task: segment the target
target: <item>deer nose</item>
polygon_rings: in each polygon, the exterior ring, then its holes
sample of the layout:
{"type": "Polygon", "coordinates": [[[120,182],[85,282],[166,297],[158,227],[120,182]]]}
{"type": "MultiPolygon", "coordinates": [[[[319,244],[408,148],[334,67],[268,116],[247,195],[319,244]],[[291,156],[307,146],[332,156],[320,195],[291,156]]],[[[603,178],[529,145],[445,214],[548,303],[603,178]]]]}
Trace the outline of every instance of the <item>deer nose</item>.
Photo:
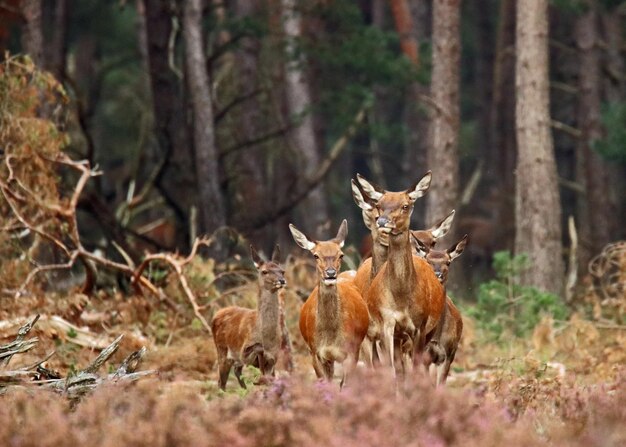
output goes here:
{"type": "Polygon", "coordinates": [[[378,216],[377,223],[378,227],[381,228],[385,227],[389,220],[388,218],[384,216],[380,216],[379,218],[378,216]]]}
{"type": "Polygon", "coordinates": [[[328,269],[326,269],[325,272],[327,278],[332,279],[336,278],[337,274],[337,273],[336,269],[332,268],[328,269]]]}
{"type": "Polygon", "coordinates": [[[279,279],[279,283],[282,285],[286,285],[286,280],[284,278],[280,278],[282,279],[279,279]]]}

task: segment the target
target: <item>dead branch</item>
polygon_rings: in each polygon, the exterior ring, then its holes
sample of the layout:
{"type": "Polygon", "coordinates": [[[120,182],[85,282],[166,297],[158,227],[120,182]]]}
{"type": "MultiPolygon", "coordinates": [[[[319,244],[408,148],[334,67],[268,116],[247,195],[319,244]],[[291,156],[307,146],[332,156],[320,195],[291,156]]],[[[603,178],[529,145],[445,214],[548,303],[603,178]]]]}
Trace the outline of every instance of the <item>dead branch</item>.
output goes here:
{"type": "Polygon", "coordinates": [[[310,192],[327,176],[332,166],[341,154],[362,123],[371,105],[371,101],[366,101],[354,118],[352,123],[340,138],[334,143],[325,159],[323,160],[318,169],[311,177],[303,179],[302,186],[283,203],[273,210],[268,213],[250,221],[245,229],[259,229],[281,217],[307,197],[310,192]]]}
{"type": "Polygon", "coordinates": [[[559,121],[553,119],[550,122],[551,127],[557,130],[559,130],[571,136],[576,139],[582,138],[582,131],[578,129],[559,121]]]}
{"type": "Polygon", "coordinates": [[[41,317],[38,313],[32,320],[27,322],[20,327],[14,341],[6,345],[0,347],[0,365],[7,365],[14,354],[25,352],[31,349],[37,342],[36,338],[30,340],[24,341],[25,336],[26,336],[41,317]]]}
{"type": "Polygon", "coordinates": [[[142,278],[143,271],[152,261],[161,261],[170,265],[174,270],[185,294],[193,309],[195,315],[199,320],[210,335],[211,333],[210,325],[202,315],[200,311],[201,309],[198,304],[194,294],[191,290],[182,269],[187,264],[194,258],[200,246],[210,246],[215,235],[211,239],[199,238],[195,240],[190,253],[186,258],[180,259],[176,255],[167,253],[162,253],[147,255],[143,261],[139,266],[134,273],[132,281],[133,284],[142,278]]]}
{"type": "Polygon", "coordinates": [[[569,216],[568,221],[568,229],[571,242],[569,255],[568,270],[566,282],[565,293],[566,302],[571,303],[574,293],[574,289],[577,281],[578,263],[577,251],[578,249],[578,238],[575,223],[573,216],[569,216]]]}

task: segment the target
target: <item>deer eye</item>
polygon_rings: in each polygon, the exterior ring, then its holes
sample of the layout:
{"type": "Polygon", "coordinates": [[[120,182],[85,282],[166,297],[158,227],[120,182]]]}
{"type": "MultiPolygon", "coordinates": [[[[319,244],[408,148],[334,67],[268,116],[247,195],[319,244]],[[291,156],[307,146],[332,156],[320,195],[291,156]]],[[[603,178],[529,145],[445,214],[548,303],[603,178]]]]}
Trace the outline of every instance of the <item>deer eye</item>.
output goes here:
{"type": "Polygon", "coordinates": [[[319,259],[319,255],[317,254],[315,254],[313,255],[316,260],[319,259]]]}
{"type": "Polygon", "coordinates": [[[266,270],[264,270],[261,272],[263,275],[267,275],[268,273],[268,271],[266,270]]]}
{"type": "Polygon", "coordinates": [[[405,211],[407,211],[409,209],[409,205],[406,204],[402,206],[402,210],[405,211]]]}
{"type": "Polygon", "coordinates": [[[344,254],[340,254],[339,257],[340,260],[344,258],[344,254]]]}

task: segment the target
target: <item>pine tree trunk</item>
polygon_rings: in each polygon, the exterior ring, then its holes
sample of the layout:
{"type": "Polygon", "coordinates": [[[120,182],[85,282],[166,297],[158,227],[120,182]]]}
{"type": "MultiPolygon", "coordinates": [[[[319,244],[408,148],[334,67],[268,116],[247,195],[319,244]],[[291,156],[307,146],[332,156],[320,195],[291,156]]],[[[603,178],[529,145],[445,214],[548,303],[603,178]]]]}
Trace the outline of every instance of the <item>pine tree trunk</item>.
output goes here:
{"type": "MultiPolygon", "coordinates": [[[[310,109],[312,105],[310,85],[305,70],[306,64],[302,57],[296,58],[296,42],[301,35],[301,18],[295,0],[282,0],[283,24],[287,44],[288,60],[286,68],[286,93],[287,105],[291,119],[299,120],[298,124],[291,133],[292,145],[298,152],[300,165],[299,170],[301,176],[310,177],[318,170],[321,159],[315,132],[313,116],[310,109]]],[[[312,190],[302,206],[306,218],[302,221],[304,229],[316,237],[321,236],[318,232],[329,220],[329,213],[324,185],[321,184],[312,190]]]]}
{"type": "Polygon", "coordinates": [[[189,140],[183,102],[184,96],[180,81],[169,65],[168,60],[168,43],[172,30],[172,12],[169,0],[143,0],[145,20],[140,22],[140,26],[145,25],[145,38],[147,47],[153,111],[157,138],[161,151],[157,163],[165,164],[155,183],[159,191],[176,215],[178,221],[177,234],[177,246],[184,250],[189,241],[189,233],[188,218],[191,207],[195,205],[196,175],[193,165],[193,154],[189,140]]]}
{"type": "Polygon", "coordinates": [[[48,69],[52,72],[57,79],[63,80],[65,73],[65,61],[67,53],[67,41],[66,37],[67,31],[68,0],[57,0],[55,5],[53,31],[51,43],[48,49],[48,55],[46,56],[48,69]]]}
{"type": "MultiPolygon", "coordinates": [[[[202,0],[186,0],[183,6],[183,34],[185,45],[186,74],[190,100],[193,114],[193,144],[195,152],[195,168],[197,181],[198,205],[200,218],[199,232],[209,234],[226,224],[223,197],[220,189],[218,160],[215,139],[213,110],[211,98],[210,81],[207,69],[207,62],[203,46],[202,19],[202,0]]],[[[213,252],[219,254],[219,248],[213,252]]]]}
{"type": "MultiPolygon", "coordinates": [[[[431,87],[431,96],[436,106],[430,129],[431,143],[428,153],[428,167],[433,173],[433,179],[426,200],[426,224],[430,225],[444,217],[457,206],[459,178],[458,143],[460,112],[459,106],[460,34],[460,0],[442,0],[433,2],[433,63],[431,87]]],[[[454,231],[451,231],[449,237],[441,243],[445,246],[454,238],[454,231]]]]}
{"type": "Polygon", "coordinates": [[[42,0],[22,0],[20,7],[24,21],[22,29],[22,33],[21,40],[23,52],[29,55],[35,64],[41,68],[44,66],[43,38],[42,9],[42,0]]]}
{"type": "Polygon", "coordinates": [[[548,0],[527,0],[518,2],[516,32],[516,131],[518,150],[518,159],[516,177],[516,237],[515,244],[516,254],[526,253],[529,257],[531,267],[520,277],[522,284],[535,286],[542,290],[557,293],[562,292],[564,271],[561,242],[561,210],[550,122],[549,100],[548,29],[548,0]]]}
{"type": "Polygon", "coordinates": [[[610,241],[609,223],[612,218],[609,201],[608,166],[593,148],[594,142],[602,137],[601,118],[601,83],[597,28],[597,1],[589,0],[587,5],[589,9],[576,20],[574,31],[579,54],[579,70],[578,112],[577,127],[582,133],[576,147],[578,182],[585,186],[585,197],[578,196],[579,203],[578,213],[579,236],[581,240],[579,251],[579,259],[581,267],[585,268],[590,259],[601,250],[604,245],[610,241]]]}
{"type": "MultiPolygon", "coordinates": [[[[224,164],[229,182],[229,221],[235,228],[244,228],[246,223],[255,219],[266,211],[267,196],[266,191],[265,159],[262,146],[256,145],[224,157],[224,164]]],[[[262,87],[259,78],[259,63],[260,43],[253,38],[243,38],[239,48],[234,55],[235,67],[239,95],[244,95],[262,87]]],[[[236,134],[241,141],[250,141],[267,132],[268,120],[263,111],[263,106],[257,98],[253,96],[239,110],[236,120],[239,130],[236,134]]],[[[235,10],[235,16],[240,20],[257,16],[259,12],[258,3],[245,0],[237,0],[235,10]]],[[[265,228],[246,232],[245,236],[254,241],[259,246],[269,249],[271,241],[267,241],[265,228]]]]}

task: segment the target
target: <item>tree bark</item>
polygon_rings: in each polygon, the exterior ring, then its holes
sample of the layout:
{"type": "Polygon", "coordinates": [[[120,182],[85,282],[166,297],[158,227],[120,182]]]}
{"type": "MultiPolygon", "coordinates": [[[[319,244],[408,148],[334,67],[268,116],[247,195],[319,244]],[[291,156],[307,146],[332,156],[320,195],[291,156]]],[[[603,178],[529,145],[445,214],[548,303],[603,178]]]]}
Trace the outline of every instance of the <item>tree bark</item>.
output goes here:
{"type": "MultiPolygon", "coordinates": [[[[186,0],[183,7],[183,33],[185,45],[186,76],[190,94],[189,98],[193,114],[193,144],[195,151],[195,166],[198,196],[198,207],[201,218],[199,228],[199,232],[210,234],[226,224],[223,195],[220,189],[218,160],[215,139],[213,112],[210,88],[211,84],[207,69],[207,62],[203,46],[202,19],[202,0],[186,0]]],[[[219,253],[219,248],[214,253],[219,253]]]]}
{"type": "Polygon", "coordinates": [[[550,122],[549,101],[548,24],[548,0],[527,0],[518,2],[516,32],[516,132],[518,148],[518,157],[516,177],[516,231],[515,248],[517,254],[527,253],[530,260],[530,268],[523,273],[520,279],[522,284],[535,286],[549,292],[558,293],[562,292],[564,270],[561,242],[561,210],[550,122]]]}
{"type": "Polygon", "coordinates": [[[185,248],[189,242],[187,225],[190,208],[195,202],[196,180],[193,165],[193,154],[191,150],[182,101],[183,95],[179,79],[168,64],[168,44],[172,29],[172,13],[169,0],[143,0],[145,15],[145,27],[152,101],[157,138],[161,151],[157,164],[163,161],[164,165],[155,182],[157,188],[177,217],[178,222],[177,233],[178,246],[185,248]]]}
{"type": "MultiPolygon", "coordinates": [[[[316,137],[312,112],[311,88],[306,73],[306,61],[302,56],[296,57],[298,53],[296,43],[302,33],[302,28],[301,18],[295,0],[281,0],[282,8],[284,33],[287,40],[287,62],[285,71],[287,108],[292,119],[300,119],[299,123],[290,134],[293,147],[297,148],[299,156],[299,173],[306,178],[310,177],[317,171],[320,164],[321,157],[316,137]]],[[[324,185],[320,184],[310,192],[303,204],[303,228],[310,234],[320,237],[320,231],[329,220],[329,213],[324,185]]]]}
{"type": "Polygon", "coordinates": [[[66,40],[67,30],[68,0],[57,0],[55,5],[53,31],[51,42],[49,46],[48,53],[46,57],[47,67],[57,79],[62,81],[65,76],[65,62],[67,51],[67,38],[66,40]]]}
{"type": "Polygon", "coordinates": [[[23,52],[27,53],[38,67],[44,68],[43,36],[42,13],[42,0],[22,0],[20,7],[24,21],[22,29],[21,43],[23,52]]]}
{"type": "MultiPolygon", "coordinates": [[[[426,200],[426,224],[430,225],[445,216],[457,206],[459,181],[458,140],[460,116],[459,95],[460,71],[460,0],[442,0],[433,2],[433,64],[431,86],[431,96],[436,106],[430,129],[430,146],[428,152],[428,166],[433,172],[433,179],[426,200]]],[[[442,244],[450,243],[455,232],[450,230],[450,234],[442,244]]]]}
{"type": "Polygon", "coordinates": [[[609,201],[609,181],[607,164],[593,148],[593,143],[602,137],[601,116],[601,81],[597,26],[598,17],[596,0],[587,0],[587,11],[576,19],[574,31],[579,54],[579,72],[577,128],[583,133],[578,140],[576,149],[578,182],[584,186],[586,192],[585,196],[578,195],[578,225],[581,242],[579,250],[579,258],[580,266],[585,269],[589,261],[610,239],[611,234],[609,224],[612,216],[609,201]]]}
{"type": "MultiPolygon", "coordinates": [[[[266,191],[267,181],[265,173],[265,159],[261,145],[257,144],[245,151],[239,151],[224,158],[227,173],[229,192],[229,221],[235,228],[244,228],[246,223],[257,218],[266,211],[267,196],[266,191]]],[[[245,94],[260,89],[259,74],[259,64],[260,43],[252,37],[246,37],[241,40],[240,46],[234,55],[238,89],[238,94],[245,94]]],[[[237,115],[236,120],[238,140],[251,141],[267,131],[268,120],[263,111],[263,107],[256,95],[248,100],[237,115]]],[[[258,16],[259,10],[258,3],[245,0],[238,0],[235,4],[235,16],[239,19],[243,19],[258,16]]],[[[265,228],[247,232],[246,236],[257,243],[257,245],[269,251],[271,244],[266,239],[266,233],[265,228]]]]}

